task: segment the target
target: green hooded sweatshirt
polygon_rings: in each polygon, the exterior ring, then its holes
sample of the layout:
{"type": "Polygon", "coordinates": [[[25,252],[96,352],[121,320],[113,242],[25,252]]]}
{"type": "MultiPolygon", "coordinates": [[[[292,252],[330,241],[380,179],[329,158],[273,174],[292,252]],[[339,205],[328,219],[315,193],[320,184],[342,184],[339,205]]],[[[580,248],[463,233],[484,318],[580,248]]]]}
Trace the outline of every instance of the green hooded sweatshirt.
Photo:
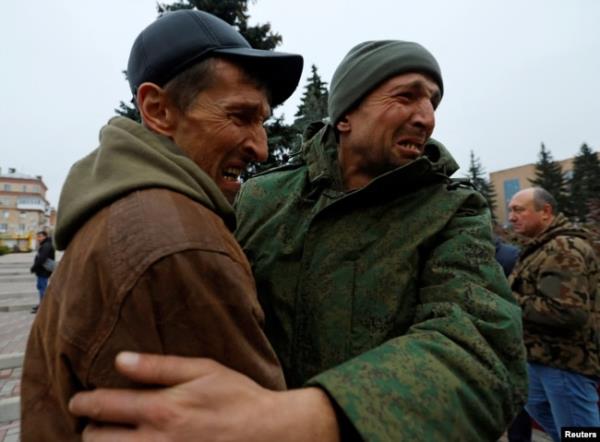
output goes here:
{"type": "Polygon", "coordinates": [[[235,217],[231,206],[213,180],[202,170],[176,145],[169,139],[153,132],[132,120],[122,117],[114,117],[100,132],[100,146],[88,155],[73,165],[68,175],[60,196],[54,240],[57,250],[64,250],[79,228],[99,210],[131,192],[149,188],[166,188],[185,195],[217,213],[231,230],[235,228],[235,217]]]}

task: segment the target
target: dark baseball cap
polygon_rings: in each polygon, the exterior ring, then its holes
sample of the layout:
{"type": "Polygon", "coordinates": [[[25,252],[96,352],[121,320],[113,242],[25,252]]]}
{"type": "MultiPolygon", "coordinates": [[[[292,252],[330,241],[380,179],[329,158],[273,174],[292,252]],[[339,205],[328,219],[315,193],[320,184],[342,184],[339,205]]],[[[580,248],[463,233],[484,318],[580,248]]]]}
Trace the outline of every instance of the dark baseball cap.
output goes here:
{"type": "Polygon", "coordinates": [[[249,65],[259,78],[264,81],[271,93],[271,104],[276,105],[281,103],[291,95],[297,87],[303,69],[303,58],[299,55],[252,48],[242,35],[226,22],[217,17],[203,11],[187,9],[164,13],[140,33],[133,44],[128,63],[127,75],[132,93],[135,97],[138,86],[145,82],[152,82],[162,87],[175,76],[190,66],[211,56],[220,56],[249,65]]]}

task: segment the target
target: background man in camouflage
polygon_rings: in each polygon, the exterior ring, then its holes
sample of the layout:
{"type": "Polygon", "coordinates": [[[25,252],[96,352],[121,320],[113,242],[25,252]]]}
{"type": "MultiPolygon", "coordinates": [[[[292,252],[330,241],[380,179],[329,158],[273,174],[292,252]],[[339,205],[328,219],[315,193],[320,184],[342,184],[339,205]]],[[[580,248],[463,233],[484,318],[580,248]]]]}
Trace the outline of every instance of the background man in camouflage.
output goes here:
{"type": "MultiPolygon", "coordinates": [[[[454,183],[449,177],[458,167],[446,149],[430,137],[435,125],[434,112],[443,94],[441,71],[434,57],[419,44],[399,41],[364,42],[352,49],[334,73],[329,98],[330,122],[311,126],[301,153],[288,165],[249,180],[241,192],[237,206],[240,224],[236,235],[252,263],[266,319],[266,332],[282,363],[290,391],[276,394],[254,388],[249,401],[241,377],[198,361],[137,357],[131,365],[118,361],[123,371],[143,382],[177,384],[170,389],[142,393],[99,391],[77,397],[71,408],[97,419],[131,423],[130,436],[169,435],[170,440],[212,439],[207,434],[216,427],[222,440],[311,440],[305,428],[324,427],[320,441],[352,440],[389,441],[411,440],[446,441],[496,440],[525,399],[525,361],[521,338],[520,313],[494,255],[489,210],[480,194],[454,183]],[[311,403],[301,397],[315,390],[327,393],[329,406],[311,403]],[[170,413],[175,419],[157,419],[170,413]]],[[[89,431],[90,440],[110,440],[110,428],[89,431]]]]}
{"type": "Polygon", "coordinates": [[[521,252],[520,258],[509,279],[514,294],[523,311],[524,340],[527,350],[530,385],[527,411],[556,441],[560,440],[560,428],[566,426],[600,426],[596,385],[600,369],[598,357],[598,300],[597,296],[599,271],[598,260],[586,238],[585,232],[568,221],[562,213],[557,213],[555,198],[542,188],[529,188],[518,192],[509,203],[509,219],[515,231],[531,239],[521,252]]]}

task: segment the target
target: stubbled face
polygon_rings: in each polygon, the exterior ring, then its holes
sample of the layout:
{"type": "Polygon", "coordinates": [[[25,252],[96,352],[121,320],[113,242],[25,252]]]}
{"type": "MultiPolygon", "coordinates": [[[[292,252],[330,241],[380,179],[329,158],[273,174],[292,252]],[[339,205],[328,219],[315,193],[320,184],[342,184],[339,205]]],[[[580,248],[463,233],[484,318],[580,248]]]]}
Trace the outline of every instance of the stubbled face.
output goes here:
{"type": "Polygon", "coordinates": [[[268,155],[267,140],[264,123],[270,115],[270,108],[266,92],[248,79],[242,70],[234,64],[224,60],[217,60],[215,70],[217,78],[211,87],[199,93],[189,108],[178,117],[177,127],[172,135],[173,141],[202,169],[211,177],[231,203],[240,187],[240,175],[245,169],[249,162],[266,160],[268,155]]]}
{"type": "Polygon", "coordinates": [[[390,170],[408,163],[422,155],[426,141],[431,137],[435,124],[434,110],[442,99],[438,85],[427,76],[419,73],[408,73],[393,77],[383,83],[363,99],[359,106],[343,118],[347,124],[347,133],[338,125],[343,142],[342,147],[356,158],[356,162],[363,173],[373,178],[390,170]]]}
{"type": "Polygon", "coordinates": [[[544,210],[535,210],[533,199],[533,193],[529,191],[525,190],[514,195],[508,206],[509,212],[508,220],[512,225],[514,231],[522,235],[532,238],[536,236],[544,230],[546,226],[544,210]]]}

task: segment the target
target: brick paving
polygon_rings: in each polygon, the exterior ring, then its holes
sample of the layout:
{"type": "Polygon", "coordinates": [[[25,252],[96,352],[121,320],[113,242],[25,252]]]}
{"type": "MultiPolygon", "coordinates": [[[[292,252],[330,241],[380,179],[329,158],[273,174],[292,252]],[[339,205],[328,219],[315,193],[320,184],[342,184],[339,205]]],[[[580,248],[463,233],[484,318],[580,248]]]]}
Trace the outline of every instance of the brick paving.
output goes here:
{"type": "MultiPolygon", "coordinates": [[[[24,352],[31,325],[35,316],[30,313],[30,306],[37,304],[38,297],[35,286],[36,279],[29,271],[35,253],[13,254],[0,256],[0,355],[24,352]]],[[[20,392],[20,382],[22,371],[21,367],[0,370],[0,400],[12,397],[18,396],[20,392]]],[[[19,421],[0,422],[0,442],[19,442],[19,421]]]]}
{"type": "Polygon", "coordinates": [[[31,314],[29,309],[25,311],[7,312],[0,312],[0,354],[16,353],[25,351],[26,341],[29,334],[30,327],[35,315],[31,314]]]}
{"type": "Polygon", "coordinates": [[[19,426],[19,421],[12,421],[4,424],[0,424],[0,441],[5,442],[19,442],[19,435],[20,431],[19,426]]]}

